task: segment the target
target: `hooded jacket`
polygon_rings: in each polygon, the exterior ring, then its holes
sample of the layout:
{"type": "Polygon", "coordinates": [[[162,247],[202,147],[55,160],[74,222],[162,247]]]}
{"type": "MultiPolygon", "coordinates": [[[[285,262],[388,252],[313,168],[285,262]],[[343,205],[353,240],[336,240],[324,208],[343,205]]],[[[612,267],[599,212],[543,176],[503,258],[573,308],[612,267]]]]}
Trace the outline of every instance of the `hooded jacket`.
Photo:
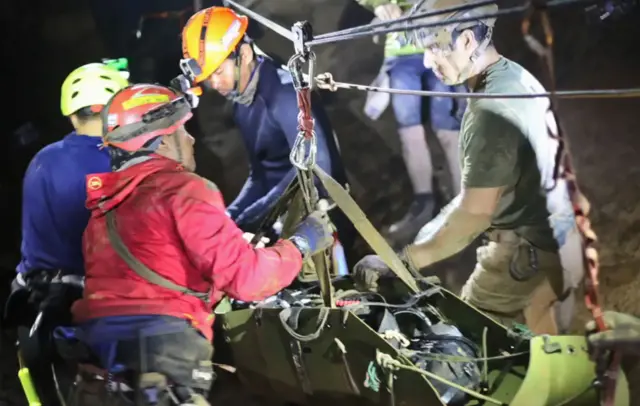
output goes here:
{"type": "Polygon", "coordinates": [[[82,275],[84,271],[82,252],[82,235],[89,219],[89,211],[85,208],[86,194],[85,178],[87,174],[111,171],[108,151],[101,148],[101,138],[71,133],[62,140],[49,145],[38,152],[30,162],[23,181],[21,261],[17,268],[18,273],[36,270],[61,270],[67,273],[82,275]]]}
{"type": "Polygon", "coordinates": [[[83,238],[86,277],[84,297],[74,303],[72,310],[75,321],[80,323],[101,317],[143,315],[165,315],[189,320],[207,339],[212,339],[212,307],[225,294],[242,301],[261,300],[276,293],[290,284],[302,267],[302,255],[290,241],[281,240],[272,247],[256,249],[243,239],[242,232],[225,213],[222,197],[214,184],[195,174],[186,171],[174,161],[153,154],[151,159],[131,166],[121,171],[87,176],[87,206],[91,211],[91,217],[83,238]],[[195,297],[154,284],[134,272],[114,250],[108,237],[105,214],[109,211],[114,211],[117,232],[130,253],[149,269],[178,285],[199,292],[209,292],[209,303],[195,297]]]}

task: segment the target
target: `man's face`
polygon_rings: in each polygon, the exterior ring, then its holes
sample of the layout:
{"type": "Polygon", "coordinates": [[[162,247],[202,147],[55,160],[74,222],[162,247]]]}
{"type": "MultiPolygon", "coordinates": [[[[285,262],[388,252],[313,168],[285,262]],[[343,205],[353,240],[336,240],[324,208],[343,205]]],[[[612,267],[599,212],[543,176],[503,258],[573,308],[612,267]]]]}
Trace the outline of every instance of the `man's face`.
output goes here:
{"type": "Polygon", "coordinates": [[[236,83],[235,73],[236,65],[236,61],[233,59],[226,59],[214,73],[207,79],[212,88],[219,92],[221,95],[226,96],[235,89],[236,83]]]}
{"type": "Polygon", "coordinates": [[[462,32],[450,46],[433,45],[425,49],[423,62],[426,68],[431,68],[440,81],[448,85],[458,85],[465,82],[468,78],[469,72],[465,72],[470,60],[473,50],[478,46],[471,31],[467,30],[462,32]]]}

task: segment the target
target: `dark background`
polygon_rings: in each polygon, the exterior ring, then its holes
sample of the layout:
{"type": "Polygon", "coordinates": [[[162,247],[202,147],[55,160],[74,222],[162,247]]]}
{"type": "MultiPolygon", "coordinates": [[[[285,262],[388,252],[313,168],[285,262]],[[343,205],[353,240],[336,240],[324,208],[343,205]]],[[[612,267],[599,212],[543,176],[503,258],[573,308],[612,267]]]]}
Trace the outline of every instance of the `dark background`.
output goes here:
{"type": "MultiPolygon", "coordinates": [[[[167,82],[178,73],[181,25],[192,11],[179,18],[151,18],[154,13],[170,10],[187,10],[193,3],[182,0],[41,0],[25,1],[5,0],[0,7],[0,26],[2,30],[2,95],[4,110],[0,122],[0,221],[3,233],[0,248],[0,267],[4,280],[11,279],[19,258],[21,186],[23,173],[32,155],[44,145],[60,139],[72,129],[59,110],[59,89],[66,75],[78,66],[107,57],[130,57],[132,80],[167,82]],[[139,25],[141,15],[149,17],[143,25],[139,25]],[[140,39],[134,34],[142,27],[140,39]]],[[[637,296],[640,291],[640,153],[640,103],[637,99],[567,100],[560,104],[560,116],[566,128],[582,188],[593,204],[591,217],[600,239],[602,289],[607,307],[640,315],[637,296]]],[[[378,122],[372,122],[361,114],[365,93],[347,90],[324,96],[338,136],[354,196],[376,226],[382,227],[401,217],[410,200],[410,187],[404,169],[392,114],[388,110],[378,122]]],[[[552,14],[556,36],[555,52],[558,86],[563,89],[640,87],[640,17],[637,8],[621,17],[611,17],[599,23],[589,23],[583,5],[554,10],[552,14]]],[[[230,202],[248,175],[245,154],[224,100],[215,95],[207,94],[189,127],[197,139],[198,172],[216,182],[230,202]]],[[[242,4],[287,26],[307,18],[318,34],[370,22],[373,15],[349,0],[243,0],[242,4]]],[[[330,71],[338,81],[367,84],[376,76],[382,57],[382,49],[368,38],[318,47],[318,72],[330,71]]],[[[495,34],[498,50],[540,75],[539,62],[522,41],[519,15],[500,20],[495,34]]],[[[250,33],[264,50],[285,60],[293,53],[292,45],[252,22],[250,33]]],[[[468,252],[438,267],[453,289],[471,272],[473,252],[468,252]]],[[[4,351],[0,388],[7,389],[14,384],[13,358],[4,351]]],[[[0,390],[0,404],[18,404],[8,398],[0,390]]],[[[434,146],[436,166],[443,166],[440,151],[434,146]]],[[[587,316],[583,309],[575,324],[578,329],[587,316]]],[[[357,249],[362,254],[368,250],[361,242],[357,249]]]]}

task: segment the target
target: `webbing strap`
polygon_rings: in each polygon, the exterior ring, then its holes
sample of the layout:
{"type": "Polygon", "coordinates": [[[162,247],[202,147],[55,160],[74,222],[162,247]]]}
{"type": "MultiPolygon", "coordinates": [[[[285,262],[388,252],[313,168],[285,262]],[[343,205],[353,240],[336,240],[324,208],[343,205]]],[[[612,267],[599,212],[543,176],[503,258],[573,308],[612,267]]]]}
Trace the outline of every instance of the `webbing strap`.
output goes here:
{"type": "Polygon", "coordinates": [[[367,218],[364,213],[350,195],[341,185],[318,166],[314,166],[313,170],[334,202],[345,214],[363,238],[386,265],[395,273],[398,278],[402,280],[413,293],[418,293],[420,290],[415,279],[395,252],[384,239],[367,218]]]}
{"type": "Polygon", "coordinates": [[[153,284],[175,291],[198,298],[206,303],[209,303],[209,292],[198,292],[183,286],[178,285],[152,270],[138,260],[129,250],[124,243],[117,231],[117,225],[114,211],[107,211],[105,217],[108,236],[112,247],[115,251],[127,264],[132,270],[142,278],[153,284]]]}

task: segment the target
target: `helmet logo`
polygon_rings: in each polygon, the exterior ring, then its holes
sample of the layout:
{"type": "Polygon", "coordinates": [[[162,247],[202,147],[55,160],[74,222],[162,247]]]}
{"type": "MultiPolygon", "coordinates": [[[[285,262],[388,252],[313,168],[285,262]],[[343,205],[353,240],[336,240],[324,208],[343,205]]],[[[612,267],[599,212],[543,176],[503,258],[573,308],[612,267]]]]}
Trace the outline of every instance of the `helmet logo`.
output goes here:
{"type": "Polygon", "coordinates": [[[167,103],[171,100],[168,95],[156,94],[149,95],[144,95],[136,96],[122,103],[123,110],[129,110],[140,106],[150,104],[167,103]]]}
{"type": "Polygon", "coordinates": [[[88,189],[95,191],[101,188],[103,184],[102,185],[102,181],[99,177],[95,176],[92,176],[92,177],[88,179],[87,184],[88,189]]]}

